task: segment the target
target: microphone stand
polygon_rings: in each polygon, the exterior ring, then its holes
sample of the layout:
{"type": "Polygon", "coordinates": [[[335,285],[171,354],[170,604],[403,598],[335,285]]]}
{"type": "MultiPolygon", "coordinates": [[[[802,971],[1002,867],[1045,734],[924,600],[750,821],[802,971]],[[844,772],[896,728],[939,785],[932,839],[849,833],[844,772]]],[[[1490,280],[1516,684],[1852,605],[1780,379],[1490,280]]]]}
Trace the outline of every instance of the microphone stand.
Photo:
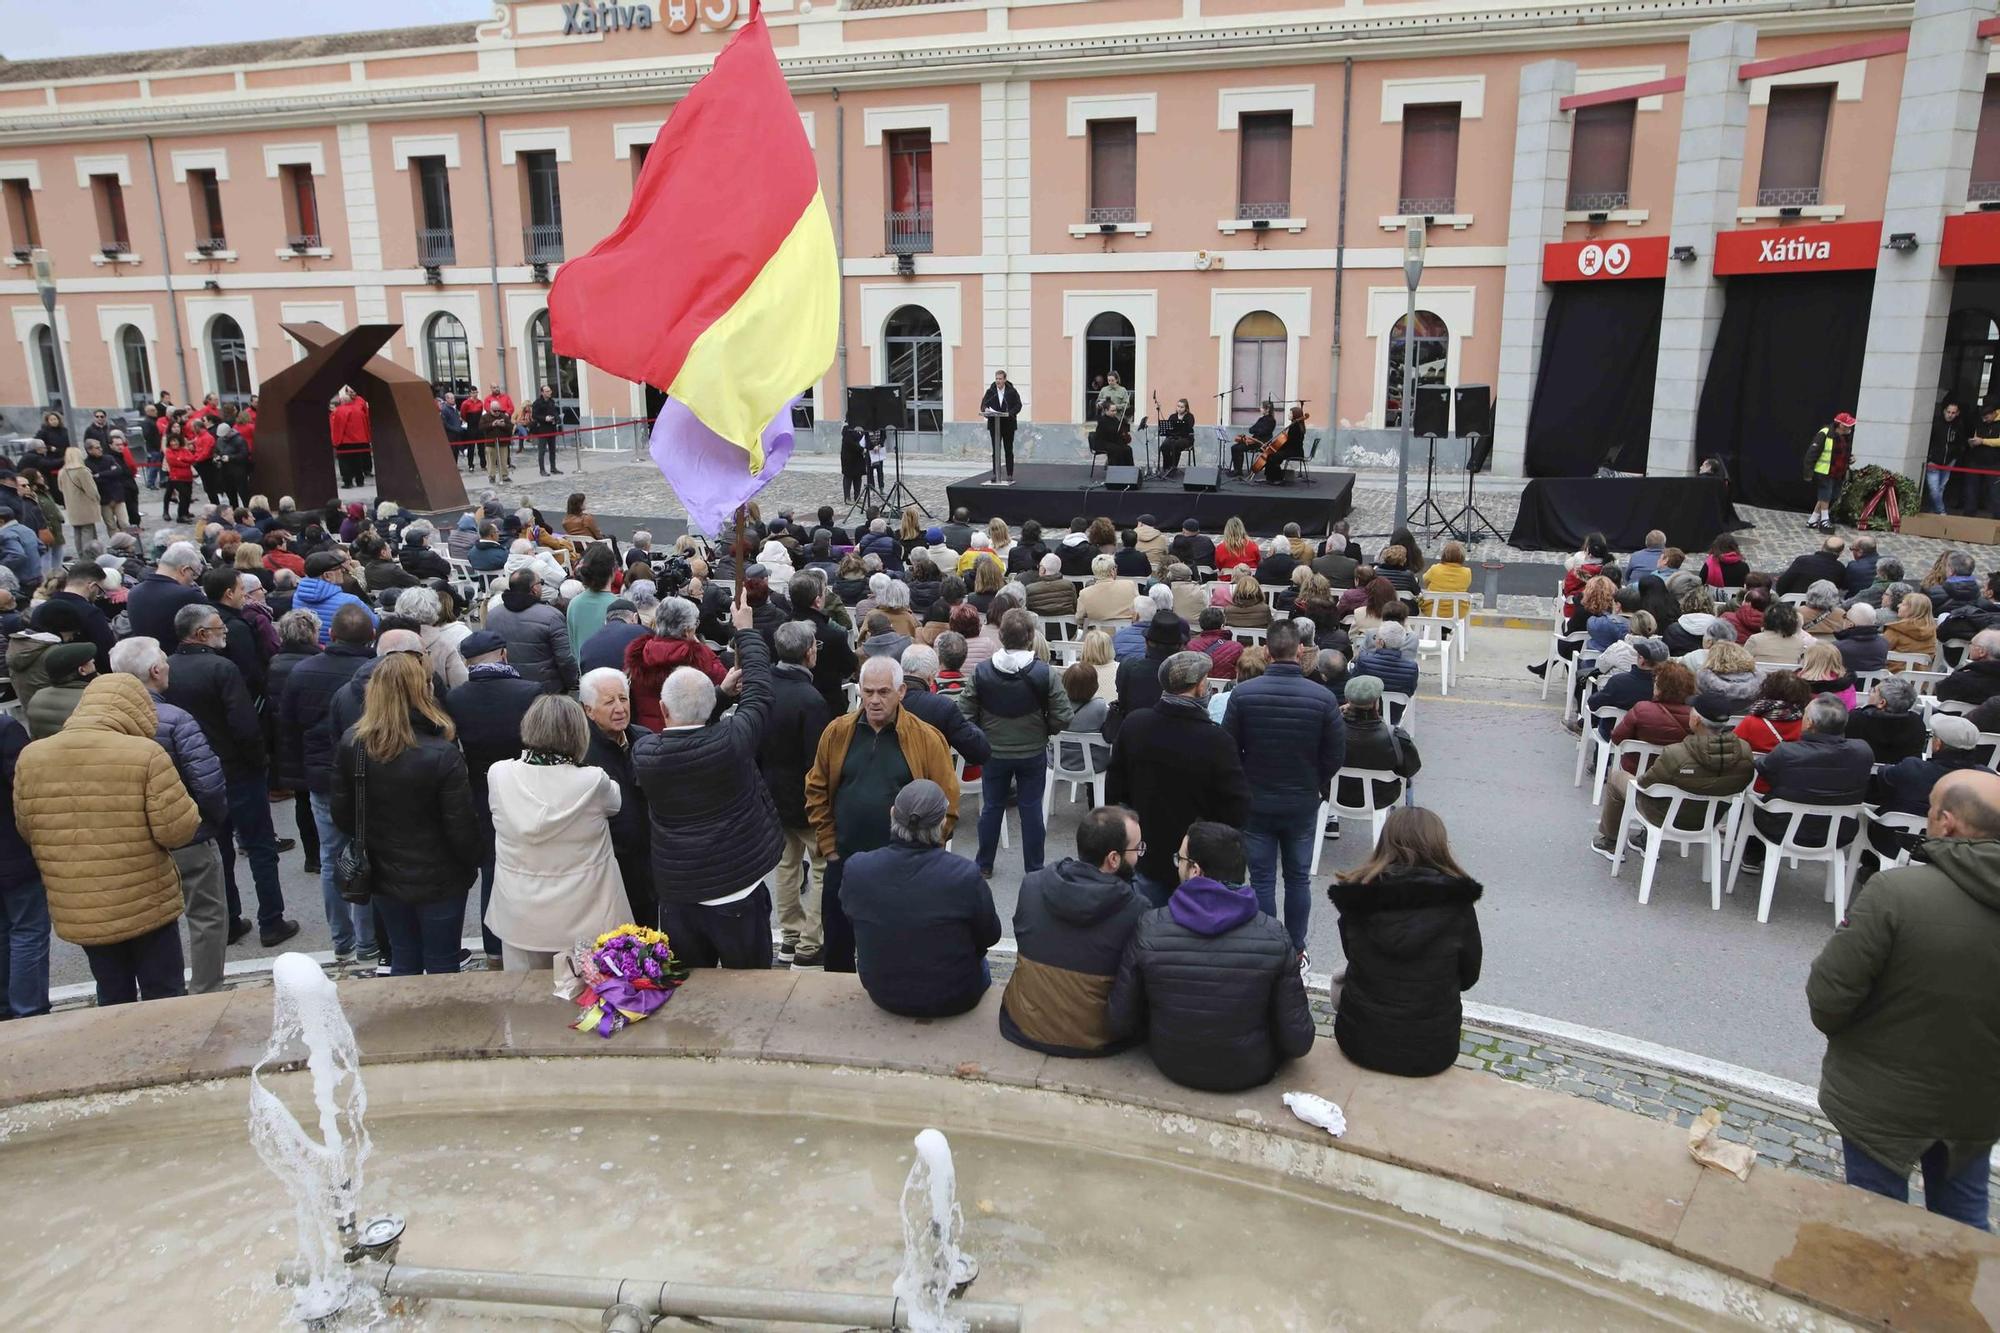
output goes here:
{"type": "Polygon", "coordinates": [[[1240,384],[1221,391],[1214,395],[1217,404],[1216,425],[1218,454],[1217,459],[1218,475],[1224,470],[1223,456],[1230,435],[1223,422],[1227,408],[1226,400],[1233,394],[1242,392],[1244,386],[1240,384]]]}

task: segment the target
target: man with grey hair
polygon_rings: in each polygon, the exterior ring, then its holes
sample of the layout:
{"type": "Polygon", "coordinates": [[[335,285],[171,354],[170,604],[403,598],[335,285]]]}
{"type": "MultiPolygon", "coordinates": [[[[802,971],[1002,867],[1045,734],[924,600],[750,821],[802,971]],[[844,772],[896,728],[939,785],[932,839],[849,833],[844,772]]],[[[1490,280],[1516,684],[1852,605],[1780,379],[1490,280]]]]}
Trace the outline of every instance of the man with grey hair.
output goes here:
{"type": "Polygon", "coordinates": [[[947,796],[944,836],[949,839],[956,817],[959,789],[956,766],[940,733],[902,705],[905,692],[904,670],[895,659],[877,657],[864,660],[859,678],[861,708],[835,717],[823,731],[805,785],[805,804],[823,866],[822,917],[826,971],[855,971],[855,935],[840,901],[845,858],[888,845],[888,812],[897,792],[916,778],[933,781],[947,796]]]}
{"type": "Polygon", "coordinates": [[[1062,562],[1060,556],[1052,552],[1041,557],[1036,576],[1022,578],[1028,610],[1040,617],[1074,616],[1077,612],[1079,589],[1062,574],[1062,562]]]}
{"type": "MultiPolygon", "coordinates": [[[[1162,609],[1162,602],[1149,591],[1137,594],[1132,601],[1133,620],[1129,623],[1121,626],[1113,633],[1114,660],[1121,663],[1143,657],[1146,649],[1148,631],[1155,617],[1162,609]]],[[[1154,589],[1165,595],[1166,613],[1171,616],[1171,590],[1164,584],[1154,584],[1154,589]]]]}
{"type": "Polygon", "coordinates": [[[855,854],[843,872],[842,897],[854,934],[860,983],[871,999],[887,1012],[926,1019],[966,1013],[977,1005],[991,982],[985,951],[1000,941],[1002,930],[990,890],[972,861],[949,850],[946,829],[952,801],[935,782],[916,778],[897,791],[889,811],[889,844],[855,854]]]}
{"type": "Polygon", "coordinates": [[[1984,629],[1975,634],[1959,667],[1935,686],[1935,697],[1940,700],[1978,705],[2000,696],[2000,629],[1984,629]]]}
{"type": "Polygon", "coordinates": [[[188,935],[189,991],[195,995],[222,989],[230,913],[216,836],[227,824],[229,811],[223,768],[193,716],[166,700],[164,693],[170,678],[171,662],[156,639],[140,636],[120,640],[110,651],[110,670],[139,678],[150,693],[156,714],[155,741],[167,752],[202,817],[191,841],[169,852],[179,872],[188,935]]]}
{"type": "Polygon", "coordinates": [[[159,559],[156,570],[129,589],[126,607],[131,634],[152,638],[164,645],[177,642],[174,626],[175,615],[183,607],[204,602],[206,597],[198,585],[198,579],[206,564],[199,549],[191,542],[179,541],[168,546],[159,559]]]}
{"type": "Polygon", "coordinates": [[[1205,652],[1181,651],[1168,656],[1159,666],[1159,700],[1126,716],[1115,736],[1107,774],[1106,801],[1131,807],[1138,815],[1146,849],[1140,859],[1137,885],[1155,907],[1164,905],[1179,880],[1172,860],[1190,824],[1207,819],[1239,828],[1247,817],[1249,790],[1235,740],[1209,717],[1204,700],[1212,660],[1205,652]]]}
{"type": "Polygon", "coordinates": [[[751,612],[747,606],[733,612],[738,665],[726,674],[719,689],[738,698],[733,715],[712,721],[719,686],[705,672],[691,667],[675,667],[660,690],[664,728],[634,745],[634,770],[650,809],[654,893],[658,901],[660,926],[673,940],[676,954],[690,967],[770,968],[772,962],[771,897],[765,879],[780,861],[784,836],[771,796],[757,763],[772,704],[770,651],[760,635],[750,634],[751,612]]]}
{"type": "Polygon", "coordinates": [[[991,745],[985,733],[964,715],[954,698],[936,693],[936,684],[941,665],[935,648],[913,643],[904,649],[900,658],[905,680],[904,707],[938,730],[965,765],[983,765],[991,754],[991,745]]]}
{"type": "Polygon", "coordinates": [[[1917,694],[1914,684],[1904,677],[1891,675],[1878,679],[1869,692],[1867,702],[1849,712],[1846,736],[1867,743],[1877,764],[1888,765],[1922,753],[1929,741],[1924,715],[1915,709],[1917,694]]]}
{"type": "Polygon", "coordinates": [[[1355,656],[1349,671],[1352,676],[1373,676],[1382,680],[1385,690],[1413,696],[1418,688],[1419,666],[1403,651],[1409,639],[1406,627],[1401,622],[1385,621],[1372,632],[1372,639],[1355,656]]]}
{"type": "Polygon", "coordinates": [[[782,827],[783,849],[775,872],[774,897],[780,932],[778,961],[800,971],[821,966],[822,931],[818,898],[812,893],[813,865],[820,862],[805,807],[805,777],[815,758],[819,739],[833,714],[812,677],[820,646],[812,624],[792,620],[775,631],[771,718],[760,744],[757,761],[782,827]]]}
{"type": "MultiPolygon", "coordinates": [[[[1754,762],[1758,775],[1766,784],[1766,798],[1813,806],[1856,805],[1867,801],[1874,760],[1868,744],[1845,736],[1849,712],[1835,695],[1821,694],[1807,704],[1797,740],[1783,742],[1754,762]]],[[[1826,845],[1829,835],[1827,817],[1811,816],[1802,820],[1796,837],[1803,846],[1826,845]]],[[[1754,821],[1757,832],[1774,842],[1785,835],[1791,816],[1757,810],[1754,821]]],[[[1745,868],[1760,868],[1764,859],[1764,844],[1752,839],[1745,844],[1742,857],[1745,868]]],[[[1832,842],[1845,847],[1857,831],[1857,821],[1849,818],[1832,834],[1832,842]]]]}
{"type": "MultiPolygon", "coordinates": [[[[587,638],[581,646],[578,658],[579,671],[585,674],[600,668],[622,669],[629,645],[648,636],[649,631],[640,621],[639,594],[628,592],[627,596],[615,598],[607,605],[604,624],[587,638]]],[[[657,599],[643,593],[657,606],[657,599]]]]}

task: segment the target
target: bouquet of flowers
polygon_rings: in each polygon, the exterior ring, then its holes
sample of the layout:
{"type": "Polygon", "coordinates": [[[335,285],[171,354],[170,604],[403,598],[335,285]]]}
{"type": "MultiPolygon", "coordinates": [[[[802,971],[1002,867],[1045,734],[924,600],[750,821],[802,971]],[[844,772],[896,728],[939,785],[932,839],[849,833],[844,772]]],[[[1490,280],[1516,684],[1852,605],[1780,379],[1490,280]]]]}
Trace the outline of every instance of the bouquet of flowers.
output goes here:
{"type": "Polygon", "coordinates": [[[687,975],[687,969],[674,958],[667,935],[659,931],[628,923],[598,937],[592,946],[578,945],[571,962],[584,986],[574,1001],[585,1012],[574,1026],[579,1032],[594,1031],[603,1038],[646,1017],[665,1004],[687,975]]]}

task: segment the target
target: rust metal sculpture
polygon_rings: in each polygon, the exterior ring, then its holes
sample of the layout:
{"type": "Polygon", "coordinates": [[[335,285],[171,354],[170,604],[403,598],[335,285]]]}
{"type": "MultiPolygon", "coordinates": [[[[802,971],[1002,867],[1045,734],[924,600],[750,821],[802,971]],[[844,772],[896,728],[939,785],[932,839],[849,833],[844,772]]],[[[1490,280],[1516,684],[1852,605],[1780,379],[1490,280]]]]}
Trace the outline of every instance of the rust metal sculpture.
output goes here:
{"type": "Polygon", "coordinates": [[[327,407],[343,384],[369,403],[376,493],[418,512],[465,506],[468,499],[442,426],[431,385],[424,378],[377,353],[402,326],[368,323],[339,334],[317,321],[280,326],[307,351],[300,361],[261,382],[253,480],[257,489],[269,495],[293,495],[302,508],[316,507],[339,494],[327,407]]]}

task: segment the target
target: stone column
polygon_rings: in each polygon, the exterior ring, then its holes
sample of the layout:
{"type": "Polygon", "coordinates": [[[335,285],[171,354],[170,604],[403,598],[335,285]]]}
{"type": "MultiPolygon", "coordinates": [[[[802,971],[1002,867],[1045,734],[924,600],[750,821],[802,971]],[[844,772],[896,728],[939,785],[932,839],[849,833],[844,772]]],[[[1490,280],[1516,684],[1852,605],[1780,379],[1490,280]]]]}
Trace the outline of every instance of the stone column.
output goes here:
{"type": "Polygon", "coordinates": [[[1966,198],[1988,62],[1986,45],[1975,37],[1976,24],[1994,13],[1994,0],[1916,0],[1904,76],[1882,226],[1884,244],[1893,233],[1914,233],[1919,247],[1912,252],[1883,251],[1878,258],[1860,386],[1855,444],[1857,462],[1877,464],[1911,477],[1921,477],[1937,398],[1940,364],[1956,271],[1937,265],[1944,217],[1961,209],[1966,198]]]}
{"type": "Polygon", "coordinates": [[[1559,105],[1575,88],[1576,63],[1551,58],[1525,66],[1520,73],[1516,133],[1494,425],[1494,471],[1516,476],[1524,473],[1525,430],[1535,387],[1550,296],[1541,274],[1544,244],[1561,240],[1570,166],[1572,119],[1559,105]]]}
{"type": "Polygon", "coordinates": [[[1716,232],[1732,228],[1739,201],[1749,103],[1748,85],[1737,78],[1739,66],[1754,56],[1757,32],[1749,23],[1722,23],[1698,29],[1690,38],[1669,247],[1692,246],[1697,257],[1691,264],[1669,260],[1664,293],[1648,465],[1651,475],[1688,475],[1695,470],[1695,420],[1701,387],[1723,309],[1724,283],[1711,273],[1716,232]]]}

